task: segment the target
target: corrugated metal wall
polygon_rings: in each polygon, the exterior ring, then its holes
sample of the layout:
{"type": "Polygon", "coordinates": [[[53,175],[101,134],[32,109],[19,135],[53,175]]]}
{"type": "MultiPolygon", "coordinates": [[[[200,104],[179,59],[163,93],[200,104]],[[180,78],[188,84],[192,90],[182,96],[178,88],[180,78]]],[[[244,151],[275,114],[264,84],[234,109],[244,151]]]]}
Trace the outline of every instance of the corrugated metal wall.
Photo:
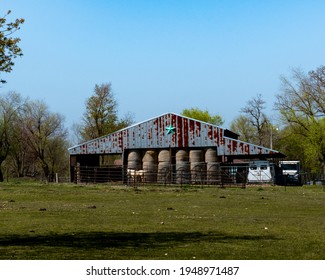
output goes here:
{"type": "Polygon", "coordinates": [[[124,149],[181,148],[191,148],[216,147],[219,155],[223,155],[227,156],[234,155],[262,155],[279,154],[279,152],[267,148],[261,147],[224,136],[224,130],[223,128],[182,116],[172,113],[168,113],[129,127],[111,134],[90,141],[76,146],[69,149],[70,155],[83,154],[111,154],[122,153],[124,149]]]}

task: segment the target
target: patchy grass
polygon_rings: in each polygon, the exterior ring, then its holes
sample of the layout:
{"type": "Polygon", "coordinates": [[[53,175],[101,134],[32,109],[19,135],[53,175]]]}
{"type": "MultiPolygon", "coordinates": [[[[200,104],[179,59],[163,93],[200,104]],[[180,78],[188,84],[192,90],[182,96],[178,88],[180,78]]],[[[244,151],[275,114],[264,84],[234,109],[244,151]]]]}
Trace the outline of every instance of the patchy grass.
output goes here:
{"type": "Polygon", "coordinates": [[[64,185],[44,185],[27,182],[22,183],[0,184],[0,259],[9,259],[167,259],[325,259],[325,194],[321,186],[291,187],[249,187],[245,189],[234,188],[198,187],[140,187],[136,189],[128,187],[117,187],[104,185],[88,186],[68,184],[64,185]]]}

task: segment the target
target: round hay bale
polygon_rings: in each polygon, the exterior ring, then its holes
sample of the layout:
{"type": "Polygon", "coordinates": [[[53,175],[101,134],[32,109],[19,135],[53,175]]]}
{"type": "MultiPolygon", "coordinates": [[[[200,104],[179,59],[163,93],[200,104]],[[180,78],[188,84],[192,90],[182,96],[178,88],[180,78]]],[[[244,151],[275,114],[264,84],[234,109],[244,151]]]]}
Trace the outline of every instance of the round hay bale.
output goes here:
{"type": "Polygon", "coordinates": [[[157,163],[157,152],[153,150],[147,150],[144,155],[143,159],[141,160],[144,162],[148,162],[157,163]]]}
{"type": "Polygon", "coordinates": [[[140,161],[141,159],[141,155],[140,151],[130,151],[128,154],[128,161],[140,161]]]}
{"type": "Polygon", "coordinates": [[[207,180],[209,183],[216,184],[220,184],[221,182],[221,174],[220,163],[216,162],[208,162],[207,165],[207,180]]]}
{"type": "Polygon", "coordinates": [[[171,179],[171,166],[170,162],[159,162],[158,165],[158,171],[157,178],[157,182],[167,184],[165,183],[170,183],[171,179]]]}
{"type": "Polygon", "coordinates": [[[181,161],[177,161],[176,164],[176,183],[179,184],[186,184],[190,183],[190,166],[189,162],[181,161]]]}
{"type": "Polygon", "coordinates": [[[188,162],[189,160],[188,152],[185,150],[178,150],[176,153],[176,165],[177,163],[178,162],[188,162]]]}
{"type": "Polygon", "coordinates": [[[141,169],[141,165],[139,161],[128,161],[127,166],[128,169],[139,170],[141,169]]]}
{"type": "Polygon", "coordinates": [[[146,182],[156,182],[157,178],[157,154],[155,151],[149,150],[145,152],[145,154],[142,161],[143,161],[144,178],[146,182]]]}
{"type": "Polygon", "coordinates": [[[203,151],[201,150],[190,150],[189,155],[189,160],[191,163],[198,162],[202,162],[203,160],[203,151]]]}
{"type": "Polygon", "coordinates": [[[168,150],[161,150],[158,155],[158,162],[170,162],[170,151],[168,150]]]}
{"type": "Polygon", "coordinates": [[[140,151],[133,150],[135,151],[131,151],[128,153],[128,157],[127,168],[130,169],[138,170],[141,169],[141,155],[140,151]]]}
{"type": "Polygon", "coordinates": [[[205,155],[205,162],[209,163],[210,162],[217,162],[217,150],[215,149],[210,148],[206,150],[205,155]]]}
{"type": "Polygon", "coordinates": [[[206,164],[203,162],[198,162],[192,163],[191,161],[190,165],[191,177],[191,181],[192,183],[201,184],[205,183],[206,179],[206,164]]]}

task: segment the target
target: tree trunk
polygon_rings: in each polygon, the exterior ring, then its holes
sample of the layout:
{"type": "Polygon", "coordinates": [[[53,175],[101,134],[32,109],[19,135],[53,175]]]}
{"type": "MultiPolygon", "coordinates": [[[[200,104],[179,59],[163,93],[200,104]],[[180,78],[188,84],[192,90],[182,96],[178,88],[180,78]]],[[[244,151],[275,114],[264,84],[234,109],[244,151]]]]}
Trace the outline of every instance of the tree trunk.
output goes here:
{"type": "Polygon", "coordinates": [[[3,182],[4,180],[4,179],[1,167],[0,165],[0,182],[3,182]]]}
{"type": "Polygon", "coordinates": [[[325,180],[325,157],[323,154],[322,157],[322,172],[321,170],[322,174],[321,177],[322,175],[322,180],[325,180]]]}
{"type": "Polygon", "coordinates": [[[44,175],[45,178],[47,182],[49,182],[49,178],[50,172],[48,165],[43,161],[42,163],[42,167],[44,175]]]}
{"type": "Polygon", "coordinates": [[[4,180],[4,178],[2,170],[2,164],[4,160],[2,156],[0,159],[0,182],[3,182],[4,180]]]}

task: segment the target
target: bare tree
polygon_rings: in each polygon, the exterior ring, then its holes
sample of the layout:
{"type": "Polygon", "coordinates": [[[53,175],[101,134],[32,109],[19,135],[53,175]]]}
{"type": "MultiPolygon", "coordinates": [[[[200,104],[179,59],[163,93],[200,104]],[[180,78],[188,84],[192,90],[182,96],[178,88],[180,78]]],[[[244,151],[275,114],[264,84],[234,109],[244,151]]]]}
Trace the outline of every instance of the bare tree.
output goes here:
{"type": "Polygon", "coordinates": [[[265,104],[266,102],[262,99],[262,95],[258,94],[257,96],[248,101],[246,106],[245,107],[241,109],[241,113],[243,113],[251,125],[254,129],[256,134],[256,141],[258,145],[265,145],[265,141],[269,124],[270,123],[265,113],[264,112],[265,108],[265,104]]]}
{"type": "Polygon", "coordinates": [[[67,131],[63,125],[64,117],[57,113],[51,113],[45,103],[40,101],[34,101],[29,103],[25,106],[24,115],[24,119],[22,120],[24,127],[24,131],[27,140],[27,144],[38,161],[42,169],[45,179],[52,182],[54,176],[55,168],[59,167],[58,159],[63,160],[66,153],[67,143],[67,131]]]}
{"type": "Polygon", "coordinates": [[[10,92],[5,96],[0,98],[0,181],[3,181],[3,174],[1,168],[2,163],[5,161],[11,149],[14,137],[14,131],[13,126],[17,121],[22,104],[22,99],[20,95],[14,92],[10,92]]]}
{"type": "Polygon", "coordinates": [[[256,131],[248,117],[244,116],[245,115],[241,115],[239,116],[231,122],[230,127],[231,130],[235,132],[239,135],[239,139],[243,141],[252,143],[256,142],[256,131]]]}
{"type": "Polygon", "coordinates": [[[27,171],[28,167],[32,164],[33,160],[30,156],[31,155],[29,147],[27,145],[27,135],[25,134],[21,120],[21,116],[20,116],[11,123],[12,131],[11,147],[9,156],[7,162],[6,160],[7,167],[11,174],[16,177],[23,177],[27,171]]]}

